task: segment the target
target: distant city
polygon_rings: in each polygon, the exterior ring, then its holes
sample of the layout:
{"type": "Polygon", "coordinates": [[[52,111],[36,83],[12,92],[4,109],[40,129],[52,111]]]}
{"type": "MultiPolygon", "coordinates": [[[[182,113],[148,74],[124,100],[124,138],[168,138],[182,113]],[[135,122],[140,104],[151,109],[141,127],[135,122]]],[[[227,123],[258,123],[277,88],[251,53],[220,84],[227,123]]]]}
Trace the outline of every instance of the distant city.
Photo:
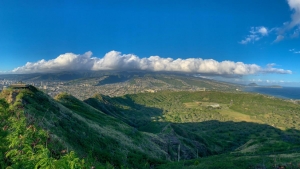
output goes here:
{"type": "Polygon", "coordinates": [[[93,96],[99,93],[104,95],[113,96],[121,96],[127,94],[131,94],[147,92],[153,93],[162,90],[183,91],[194,91],[217,90],[226,90],[234,91],[239,90],[240,86],[203,79],[192,77],[180,76],[150,75],[126,78],[125,81],[123,76],[109,75],[104,76],[95,77],[87,78],[81,78],[70,80],[38,80],[32,77],[31,80],[26,80],[20,81],[20,77],[16,78],[4,79],[0,79],[0,89],[4,89],[9,87],[10,85],[21,82],[27,84],[34,86],[39,89],[43,91],[52,97],[56,96],[58,93],[65,92],[70,94],[76,97],[81,100],[83,100],[93,96]]]}

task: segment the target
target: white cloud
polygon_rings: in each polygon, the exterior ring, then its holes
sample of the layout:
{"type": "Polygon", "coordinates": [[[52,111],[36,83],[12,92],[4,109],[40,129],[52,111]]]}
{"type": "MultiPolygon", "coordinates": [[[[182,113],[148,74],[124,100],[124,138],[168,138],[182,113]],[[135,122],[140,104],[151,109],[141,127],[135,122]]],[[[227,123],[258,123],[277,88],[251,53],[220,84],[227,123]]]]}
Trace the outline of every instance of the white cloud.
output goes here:
{"type": "Polygon", "coordinates": [[[289,24],[289,26],[288,24],[289,28],[292,28],[300,24],[300,0],[287,0],[288,4],[290,8],[293,12],[292,17],[291,15],[292,20],[289,24]]]}
{"type": "Polygon", "coordinates": [[[300,29],[300,25],[298,28],[294,30],[293,35],[292,33],[291,38],[298,38],[299,37],[300,29]]]}
{"type": "Polygon", "coordinates": [[[258,32],[262,35],[264,35],[262,36],[268,35],[268,32],[267,28],[263,27],[259,27],[261,28],[258,28],[258,32]]]}
{"type": "Polygon", "coordinates": [[[287,0],[289,6],[293,13],[292,13],[291,17],[291,21],[283,23],[283,27],[277,29],[277,36],[274,42],[278,42],[282,40],[287,37],[293,38],[297,38],[299,36],[300,18],[300,0],[287,0]],[[290,31],[293,30],[293,33],[288,33],[288,31],[290,31]],[[285,36],[286,32],[288,35],[289,36],[285,36]]]}
{"type": "Polygon", "coordinates": [[[275,42],[279,42],[283,40],[284,38],[284,36],[282,35],[278,35],[274,41],[275,42]]]}
{"type": "Polygon", "coordinates": [[[296,51],[295,49],[290,49],[289,51],[294,53],[295,54],[300,54],[300,51],[296,51]]]}
{"type": "Polygon", "coordinates": [[[272,42],[279,42],[286,38],[298,38],[300,33],[300,0],[287,0],[287,2],[292,12],[291,16],[291,20],[283,23],[283,26],[279,27],[275,27],[268,30],[267,28],[262,26],[260,27],[252,27],[249,35],[246,36],[245,39],[239,42],[241,44],[246,44],[260,40],[262,37],[267,35],[271,33],[272,32],[276,32],[276,39],[272,42]]]}
{"type": "Polygon", "coordinates": [[[245,39],[240,41],[239,43],[242,44],[247,44],[252,42],[253,44],[256,41],[260,40],[263,36],[267,36],[269,32],[269,31],[266,27],[262,26],[260,27],[251,27],[251,30],[249,31],[250,33],[250,35],[247,35],[245,39]]]}
{"type": "Polygon", "coordinates": [[[225,61],[219,62],[212,59],[193,58],[181,59],[164,58],[157,56],[151,56],[147,58],[141,58],[133,54],[122,54],[116,51],[110,51],[102,58],[92,57],[92,52],[86,52],[85,54],[81,55],[70,53],[66,53],[58,56],[57,58],[46,61],[47,60],[41,60],[33,63],[29,62],[23,66],[16,68],[11,72],[16,73],[32,73],[65,71],[84,70],[136,70],[159,71],[183,72],[223,75],[245,75],[263,73],[273,73],[288,74],[293,73],[289,70],[273,68],[274,64],[266,66],[268,68],[262,68],[255,64],[246,64],[242,62],[225,61]]]}
{"type": "Polygon", "coordinates": [[[58,56],[57,58],[47,61],[43,59],[34,63],[28,62],[23,66],[14,69],[13,72],[18,73],[28,73],[47,72],[62,71],[66,71],[71,70],[69,71],[76,70],[90,70],[94,63],[94,59],[92,58],[91,57],[92,53],[90,52],[86,52],[86,53],[82,55],[78,55],[71,53],[66,53],[58,56]]]}
{"type": "Polygon", "coordinates": [[[266,73],[270,73],[285,74],[292,74],[292,71],[288,70],[281,69],[275,68],[273,67],[277,65],[274,63],[270,63],[272,64],[268,64],[266,68],[265,68],[260,71],[266,73]]]}

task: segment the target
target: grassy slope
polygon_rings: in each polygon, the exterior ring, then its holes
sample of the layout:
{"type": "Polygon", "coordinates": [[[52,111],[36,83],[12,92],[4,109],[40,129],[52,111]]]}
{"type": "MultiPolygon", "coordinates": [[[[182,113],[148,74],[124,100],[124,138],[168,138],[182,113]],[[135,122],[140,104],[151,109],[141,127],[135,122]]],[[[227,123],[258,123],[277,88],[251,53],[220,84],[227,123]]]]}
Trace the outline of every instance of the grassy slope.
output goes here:
{"type": "Polygon", "coordinates": [[[137,131],[136,129],[119,120],[105,114],[70,95],[64,94],[59,95],[55,100],[46,95],[42,92],[35,90],[22,90],[19,97],[21,97],[25,106],[25,115],[29,121],[35,121],[36,124],[50,132],[52,139],[57,140],[61,143],[62,147],[57,147],[55,151],[60,151],[63,149],[74,150],[82,157],[92,156],[97,161],[104,163],[108,162],[115,166],[127,166],[132,167],[134,166],[140,168],[149,165],[154,165],[162,162],[158,160],[165,156],[165,152],[158,147],[152,140],[156,140],[155,136],[137,131]]]}
{"type": "MultiPolygon", "coordinates": [[[[136,127],[140,130],[156,134],[166,142],[167,151],[171,160],[177,160],[178,145],[181,145],[180,155],[182,159],[196,158],[198,156],[211,160],[209,156],[214,154],[227,153],[231,152],[242,156],[241,161],[245,160],[250,154],[260,156],[264,155],[266,159],[273,154],[291,154],[291,163],[293,160],[293,154],[298,152],[300,147],[299,118],[300,106],[297,104],[256,94],[217,92],[161,92],[153,94],[149,93],[133,95],[127,95],[122,97],[108,98],[109,97],[93,98],[93,106],[101,110],[106,109],[106,113],[110,113],[121,118],[125,122],[136,127]],[[214,103],[221,105],[221,109],[214,109],[207,106],[214,103]]],[[[233,156],[227,157],[237,159],[233,156]]],[[[91,99],[86,101],[88,104],[91,99]]],[[[252,163],[255,164],[255,159],[252,163]]]]}
{"type": "MultiPolygon", "coordinates": [[[[31,91],[23,90],[17,97],[22,98],[27,119],[48,130],[52,136],[53,140],[59,141],[61,147],[53,147],[55,151],[60,151],[66,147],[74,150],[82,157],[90,156],[103,163],[107,161],[116,166],[124,165],[136,168],[142,168],[160,164],[166,158],[173,161],[177,161],[179,148],[181,162],[174,162],[160,165],[161,168],[253,168],[283,164],[292,166],[299,162],[300,139],[299,128],[299,119],[300,105],[255,94],[216,92],[172,92],[168,91],[156,93],[146,93],[112,98],[100,95],[82,102],[72,96],[65,94],[58,95],[55,100],[39,91],[32,89],[31,91]],[[220,109],[210,108],[210,104],[220,104],[220,109]],[[195,158],[195,160],[187,160],[195,158]]],[[[10,91],[1,95],[13,101],[13,95],[10,91]]]]}

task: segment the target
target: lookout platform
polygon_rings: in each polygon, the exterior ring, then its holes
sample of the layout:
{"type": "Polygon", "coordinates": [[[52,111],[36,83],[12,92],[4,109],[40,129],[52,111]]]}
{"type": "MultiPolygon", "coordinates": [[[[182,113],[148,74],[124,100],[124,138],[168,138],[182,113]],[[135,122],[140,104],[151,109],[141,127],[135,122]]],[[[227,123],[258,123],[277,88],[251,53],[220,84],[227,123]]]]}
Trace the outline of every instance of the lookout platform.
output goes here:
{"type": "Polygon", "coordinates": [[[16,83],[18,84],[11,84],[9,87],[13,89],[28,89],[29,87],[29,85],[21,83],[16,83]]]}

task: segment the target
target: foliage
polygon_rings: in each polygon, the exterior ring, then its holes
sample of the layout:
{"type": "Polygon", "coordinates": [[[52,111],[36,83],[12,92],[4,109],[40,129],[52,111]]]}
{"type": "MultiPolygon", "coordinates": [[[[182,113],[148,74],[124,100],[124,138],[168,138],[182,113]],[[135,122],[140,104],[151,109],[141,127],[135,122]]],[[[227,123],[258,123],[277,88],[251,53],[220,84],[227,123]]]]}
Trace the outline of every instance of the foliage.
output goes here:
{"type": "Polygon", "coordinates": [[[218,154],[232,152],[236,152],[244,154],[253,153],[258,155],[265,154],[269,155],[273,154],[294,153],[300,148],[299,118],[300,106],[291,102],[262,95],[256,94],[209,91],[203,92],[179,92],[164,91],[156,93],[143,93],[111,98],[102,95],[101,100],[97,97],[84,101],[98,109],[123,121],[132,126],[137,128],[141,131],[153,133],[160,137],[165,142],[164,146],[168,147],[169,160],[177,160],[177,148],[179,143],[183,148],[182,153],[184,154],[183,159],[188,159],[200,157],[205,157],[218,154]],[[212,108],[211,104],[219,104],[221,108],[212,108]]]}
{"type": "MultiPolygon", "coordinates": [[[[5,91],[0,98],[10,98],[10,103],[0,99],[0,151],[0,164],[2,168],[10,167],[15,168],[89,168],[93,166],[97,168],[247,168],[275,168],[283,165],[290,168],[296,168],[299,163],[300,135],[299,130],[300,122],[300,105],[285,100],[270,98],[266,96],[257,94],[209,91],[203,92],[179,92],[163,91],[155,93],[143,93],[118,97],[110,97],[99,94],[83,102],[65,92],[53,99],[36,89],[18,91],[16,96],[10,97],[16,91],[5,91]]],[[[182,79],[161,79],[178,85],[188,83],[192,84],[195,82],[182,79]]]]}
{"type": "MultiPolygon", "coordinates": [[[[40,149],[40,146],[34,148],[29,154],[35,154],[40,153],[44,160],[32,159],[32,163],[42,165],[62,165],[64,159],[65,153],[60,153],[74,151],[82,159],[84,158],[85,164],[89,166],[94,166],[100,168],[107,163],[117,168],[126,167],[133,167],[147,164],[156,165],[162,162],[158,159],[165,154],[155,143],[151,142],[150,137],[129,126],[125,123],[107,115],[70,95],[63,93],[57,96],[55,100],[51,98],[42,92],[37,90],[24,90],[19,91],[15,102],[11,104],[15,109],[11,111],[18,117],[16,121],[22,122],[23,126],[21,128],[33,126],[38,130],[42,129],[47,131],[47,136],[43,137],[46,142],[38,139],[40,135],[33,135],[31,139],[28,143],[30,145],[34,142],[42,143],[46,150],[40,149]]],[[[10,159],[11,164],[17,165],[18,161],[24,161],[24,158],[20,159],[17,152],[23,152],[23,149],[17,149],[17,151],[12,150],[7,159],[10,159]],[[19,158],[14,158],[16,156],[19,158]]],[[[83,162],[78,158],[76,164],[83,162]]],[[[24,133],[21,133],[22,137],[24,137],[24,133]]],[[[26,146],[27,150],[30,147],[26,146]]]]}
{"type": "Polygon", "coordinates": [[[6,167],[11,168],[64,168],[68,169],[70,168],[74,169],[79,168],[86,168],[89,166],[85,164],[84,160],[80,160],[74,152],[72,151],[56,158],[52,157],[51,151],[47,146],[53,144],[49,140],[49,136],[48,132],[38,127],[33,124],[29,124],[24,114],[24,110],[16,103],[21,102],[22,94],[18,95],[15,103],[13,107],[7,108],[10,106],[4,100],[0,100],[0,115],[1,119],[0,142],[0,148],[1,152],[0,157],[0,165],[2,169],[6,167]]]}

